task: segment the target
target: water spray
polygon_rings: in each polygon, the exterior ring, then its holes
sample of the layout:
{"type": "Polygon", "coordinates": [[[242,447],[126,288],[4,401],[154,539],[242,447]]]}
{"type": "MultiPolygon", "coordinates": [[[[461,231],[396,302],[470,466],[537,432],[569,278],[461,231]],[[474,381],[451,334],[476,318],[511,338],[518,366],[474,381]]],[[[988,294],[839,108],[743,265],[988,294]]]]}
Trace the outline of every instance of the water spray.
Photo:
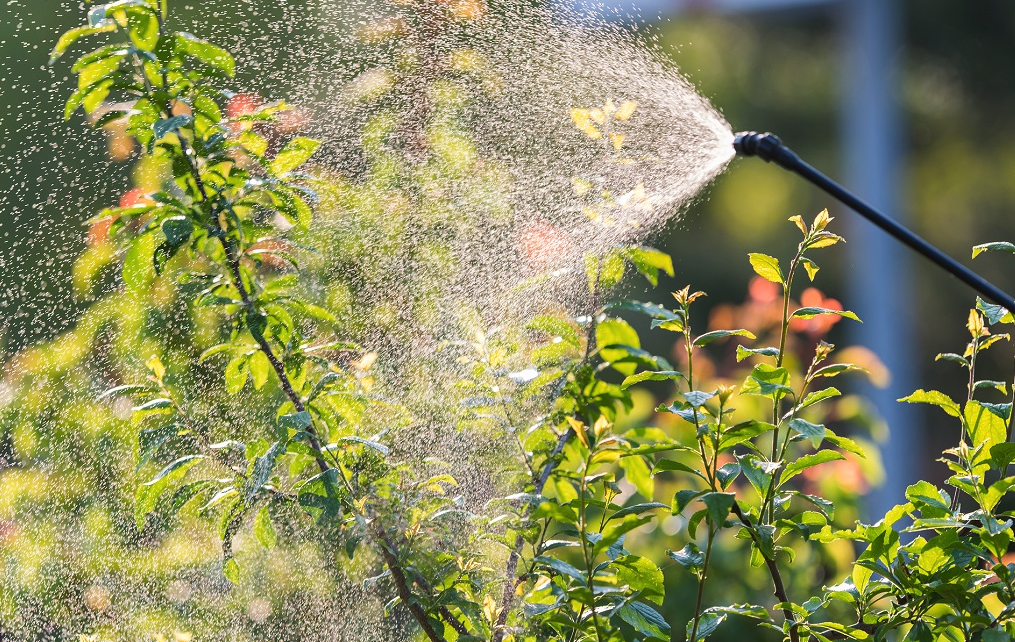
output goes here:
{"type": "Polygon", "coordinates": [[[947,271],[986,298],[1009,309],[1015,308],[1015,298],[986,280],[917,235],[910,230],[864,201],[804,161],[772,133],[741,132],[736,135],[733,146],[739,156],[756,156],[797,174],[854,210],[889,234],[947,271]]]}

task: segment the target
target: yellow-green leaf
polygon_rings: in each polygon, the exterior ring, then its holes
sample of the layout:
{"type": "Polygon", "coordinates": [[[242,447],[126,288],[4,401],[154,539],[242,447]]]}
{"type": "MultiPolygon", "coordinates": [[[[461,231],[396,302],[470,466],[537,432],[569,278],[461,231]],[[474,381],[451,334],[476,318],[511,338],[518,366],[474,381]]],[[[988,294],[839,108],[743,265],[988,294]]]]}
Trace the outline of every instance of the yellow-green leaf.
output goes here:
{"type": "Polygon", "coordinates": [[[754,270],[757,274],[770,281],[782,285],[786,284],[779,264],[778,259],[764,254],[756,253],[750,253],[749,258],[750,262],[754,270]]]}

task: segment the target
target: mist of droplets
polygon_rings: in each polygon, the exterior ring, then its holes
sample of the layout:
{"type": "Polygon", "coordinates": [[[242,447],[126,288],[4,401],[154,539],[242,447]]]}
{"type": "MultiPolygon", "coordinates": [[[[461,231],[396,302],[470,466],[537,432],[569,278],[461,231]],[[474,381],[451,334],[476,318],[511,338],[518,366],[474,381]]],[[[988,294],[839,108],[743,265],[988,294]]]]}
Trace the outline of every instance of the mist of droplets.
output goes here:
{"type": "MultiPolygon", "coordinates": [[[[732,135],[725,121],[642,34],[627,26],[590,19],[585,9],[539,9],[521,0],[488,7],[477,0],[454,2],[457,22],[450,29],[427,23],[402,3],[326,0],[272,3],[177,3],[184,28],[236,51],[240,73],[235,89],[268,100],[285,98],[300,109],[305,133],[324,141],[315,168],[339,187],[322,194],[314,230],[302,237],[318,249],[306,266],[308,286],[342,319],[350,338],[377,352],[389,393],[417,415],[416,437],[393,451],[405,458],[438,457],[449,465],[471,510],[504,490],[503,449],[484,435],[460,434],[448,405],[460,354],[444,347],[542,311],[580,313],[589,303],[583,258],[623,244],[649,243],[730,161],[732,135]]],[[[246,555],[250,583],[234,588],[223,578],[214,530],[192,518],[156,542],[132,533],[132,434],[129,399],[114,399],[98,418],[88,409],[118,348],[112,334],[144,333],[161,322],[168,336],[176,320],[139,313],[135,326],[105,327],[101,312],[129,304],[117,298],[115,277],[104,291],[81,293],[71,281],[71,268],[85,244],[86,220],[157,170],[134,167],[136,148],[116,165],[98,151],[112,144],[106,135],[62,120],[62,102],[73,88],[68,66],[45,67],[50,42],[83,16],[80,5],[11,0],[0,11],[0,108],[0,266],[7,317],[3,346],[9,346],[0,394],[0,475],[0,515],[0,639],[64,639],[99,631],[97,639],[137,639],[142,634],[229,640],[406,640],[407,619],[384,617],[387,594],[363,584],[369,553],[347,570],[320,555],[313,530],[292,534],[293,546],[246,555]],[[33,352],[25,346],[75,326],[88,328],[90,355],[70,338],[33,352]],[[110,463],[90,450],[98,440],[123,460],[110,463]],[[67,396],[52,413],[41,410],[54,390],[67,396]],[[29,441],[40,455],[26,460],[16,455],[29,441]]],[[[218,414],[235,422],[261,422],[239,399],[218,414]]],[[[187,393],[199,405],[203,390],[187,393]]],[[[256,547],[241,535],[237,547],[256,547]]],[[[151,350],[148,338],[135,349],[151,350]]]]}

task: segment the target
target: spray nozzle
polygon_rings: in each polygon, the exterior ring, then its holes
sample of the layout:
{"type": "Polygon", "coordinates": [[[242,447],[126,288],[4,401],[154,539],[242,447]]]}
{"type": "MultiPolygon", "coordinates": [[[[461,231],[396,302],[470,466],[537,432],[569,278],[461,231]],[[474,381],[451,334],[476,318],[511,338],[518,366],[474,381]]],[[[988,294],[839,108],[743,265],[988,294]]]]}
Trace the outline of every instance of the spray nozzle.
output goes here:
{"type": "Polygon", "coordinates": [[[851,208],[900,241],[940,266],[987,298],[1003,306],[1013,309],[1014,299],[1003,291],[942,252],[891,218],[882,213],[802,160],[774,134],[749,131],[736,134],[733,146],[739,156],[755,156],[776,164],[799,175],[851,208]]]}
{"type": "Polygon", "coordinates": [[[793,170],[800,161],[799,157],[791,150],[783,144],[781,140],[774,134],[749,131],[738,133],[735,137],[733,146],[737,154],[743,156],[756,156],[768,162],[773,162],[787,169],[793,170]]]}

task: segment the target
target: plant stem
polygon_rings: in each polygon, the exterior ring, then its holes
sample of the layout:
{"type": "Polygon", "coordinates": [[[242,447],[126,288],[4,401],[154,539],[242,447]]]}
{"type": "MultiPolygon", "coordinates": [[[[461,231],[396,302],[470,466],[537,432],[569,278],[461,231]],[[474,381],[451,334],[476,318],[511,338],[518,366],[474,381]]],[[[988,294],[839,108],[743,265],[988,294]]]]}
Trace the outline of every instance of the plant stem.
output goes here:
{"type": "Polygon", "coordinates": [[[395,548],[380,524],[375,523],[374,534],[380,544],[379,548],[388,567],[399,597],[409,610],[431,642],[444,642],[443,637],[434,629],[422,607],[413,598],[399,560],[395,552],[395,548]]]}
{"type": "MultiPolygon", "coordinates": [[[[507,620],[509,609],[513,601],[516,586],[514,581],[524,542],[523,536],[518,534],[508,559],[505,570],[505,582],[501,602],[501,610],[496,621],[492,642],[502,642],[506,632],[504,628],[507,620]]],[[[533,494],[541,494],[556,463],[556,459],[561,453],[566,444],[574,434],[573,430],[569,428],[558,439],[556,444],[533,487],[533,494]]],[[[529,511],[525,511],[527,517],[529,511]]]]}
{"type": "MultiPolygon", "coordinates": [[[[975,376],[976,362],[979,340],[979,336],[974,336],[970,345],[971,349],[971,353],[969,365],[969,376],[967,386],[967,406],[973,400],[973,396],[975,383],[975,376]]],[[[967,422],[963,415],[960,419],[961,426],[960,437],[960,444],[965,443],[967,430],[967,422]]],[[[952,512],[958,508],[959,498],[959,489],[957,486],[953,491],[951,507],[952,512]]],[[[968,467],[971,467],[969,462],[966,462],[968,467]]],[[[1012,393],[1015,394],[1015,389],[1012,393]]]]}
{"type": "MultiPolygon", "coordinates": [[[[500,612],[495,623],[491,642],[502,642],[506,634],[505,627],[516,589],[515,576],[524,543],[523,536],[519,534],[509,555],[505,570],[505,583],[501,599],[500,612]]],[[[549,455],[538,478],[534,478],[533,494],[541,494],[565,446],[574,434],[573,429],[569,428],[560,435],[554,448],[549,455]]],[[[586,331],[586,345],[581,364],[586,364],[595,348],[596,340],[596,317],[599,311],[599,273],[597,273],[592,290],[591,308],[588,327],[586,331]]],[[[526,509],[525,518],[527,518],[531,509],[526,509]]]]}
{"type": "Polygon", "coordinates": [[[711,526],[709,528],[707,543],[705,556],[699,581],[697,591],[695,610],[695,614],[690,637],[688,638],[688,642],[695,642],[697,639],[697,633],[700,621],[704,587],[706,581],[708,568],[714,540],[716,532],[711,526]]]}
{"type": "MultiPolygon", "coordinates": [[[[452,626],[460,635],[469,635],[469,630],[450,610],[447,606],[442,605],[437,608],[441,615],[448,624],[452,626]]],[[[426,594],[433,595],[433,587],[425,578],[418,574],[413,573],[414,581],[426,594]]]]}
{"type": "MultiPolygon", "coordinates": [[[[786,603],[790,601],[778,566],[774,558],[770,558],[762,549],[760,539],[756,534],[754,526],[740,508],[735,501],[731,510],[738,519],[743,523],[762,556],[773,580],[774,592],[775,597],[782,603],[786,603]]],[[[791,642],[799,642],[799,633],[796,626],[791,626],[789,632],[791,642]]],[[[787,622],[795,621],[793,611],[787,608],[782,608],[783,614],[787,622]]]]}
{"type": "Polygon", "coordinates": [[[594,576],[594,558],[588,548],[587,529],[587,475],[591,459],[595,451],[590,447],[588,457],[583,467],[582,475],[579,492],[579,533],[583,556],[585,562],[587,577],[587,585],[590,593],[591,604],[589,605],[598,642],[603,642],[603,638],[595,603],[594,576]]]}

